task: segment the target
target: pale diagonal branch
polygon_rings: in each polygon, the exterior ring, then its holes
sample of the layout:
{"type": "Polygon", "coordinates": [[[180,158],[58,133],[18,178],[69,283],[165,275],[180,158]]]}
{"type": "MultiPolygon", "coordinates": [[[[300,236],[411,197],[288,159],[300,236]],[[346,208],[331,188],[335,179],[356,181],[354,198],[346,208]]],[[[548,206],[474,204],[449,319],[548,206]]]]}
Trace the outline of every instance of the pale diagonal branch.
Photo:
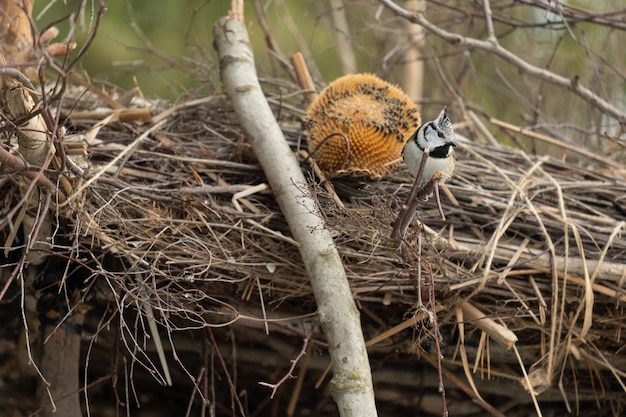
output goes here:
{"type": "Polygon", "coordinates": [[[488,40],[481,40],[446,31],[427,20],[423,13],[413,13],[403,8],[390,0],[378,0],[385,6],[399,16],[419,25],[439,37],[457,46],[489,52],[516,67],[521,71],[557,86],[568,89],[594,107],[616,119],[622,125],[626,125],[626,113],[582,85],[577,77],[570,79],[540,67],[531,64],[500,45],[495,38],[488,40]]]}
{"type": "Polygon", "coordinates": [[[336,402],[341,416],[373,417],[377,415],[374,398],[370,368],[359,317],[339,254],[325,225],[316,200],[311,193],[297,160],[286,141],[260,86],[245,24],[237,19],[221,18],[214,27],[214,41],[220,61],[221,76],[227,94],[258,159],[294,238],[298,242],[300,253],[312,287],[318,308],[318,317],[327,337],[334,375],[331,384],[331,391],[336,402]]]}

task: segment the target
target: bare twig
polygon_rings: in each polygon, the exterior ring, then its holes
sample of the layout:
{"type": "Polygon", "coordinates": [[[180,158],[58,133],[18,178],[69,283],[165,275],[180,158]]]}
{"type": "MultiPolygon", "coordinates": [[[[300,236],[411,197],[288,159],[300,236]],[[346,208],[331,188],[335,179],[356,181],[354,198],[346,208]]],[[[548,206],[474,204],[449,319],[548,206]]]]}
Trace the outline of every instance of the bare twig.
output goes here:
{"type": "Polygon", "coordinates": [[[306,163],[309,159],[314,157],[320,148],[328,141],[332,138],[338,136],[343,140],[345,147],[345,153],[341,162],[338,167],[333,167],[332,171],[329,174],[329,176],[332,180],[336,173],[343,170],[350,161],[350,140],[347,135],[342,132],[332,132],[324,138],[320,142],[311,153],[307,156],[303,162],[306,163]]]}
{"type": "Polygon", "coordinates": [[[0,164],[1,168],[0,173],[9,174],[20,174],[36,182],[38,186],[44,189],[48,192],[55,195],[55,201],[61,203],[65,202],[66,198],[63,192],[48,178],[44,174],[42,170],[29,169],[23,160],[12,154],[0,146],[0,164]]]}
{"type": "Polygon", "coordinates": [[[303,340],[302,348],[296,358],[291,360],[291,365],[288,371],[278,382],[274,384],[265,382],[260,382],[258,384],[272,389],[272,392],[270,396],[273,399],[279,387],[286,382],[289,378],[295,378],[297,377],[293,374],[297,365],[302,357],[306,354],[307,348],[312,335],[312,331],[310,331],[303,340]]]}
{"type": "Polygon", "coordinates": [[[488,40],[484,41],[447,31],[427,20],[422,13],[413,13],[396,4],[391,0],[378,0],[385,6],[400,16],[422,26],[435,35],[457,46],[489,52],[502,59],[524,72],[557,86],[562,87],[571,91],[586,101],[592,106],[613,117],[621,124],[626,124],[626,113],[582,85],[577,77],[570,79],[540,67],[531,64],[522,58],[503,47],[499,43],[488,40]]]}
{"type": "Polygon", "coordinates": [[[291,57],[291,61],[295,71],[296,77],[298,83],[304,91],[307,101],[307,105],[309,105],[317,98],[317,94],[309,71],[304,58],[303,54],[298,52],[291,57]]]}
{"type": "Polygon", "coordinates": [[[489,0],[482,0],[485,19],[485,23],[487,31],[487,38],[488,42],[490,42],[494,44],[498,44],[497,38],[495,34],[493,22],[493,16],[489,0]]]}
{"type": "Polygon", "coordinates": [[[328,0],[329,5],[332,31],[336,47],[337,55],[341,64],[343,74],[357,73],[357,67],[356,58],[351,43],[351,37],[346,14],[345,6],[343,0],[328,0]]]}
{"type": "MultiPolygon", "coordinates": [[[[437,313],[434,274],[431,264],[425,260],[420,252],[422,248],[416,248],[407,244],[408,250],[403,253],[405,262],[410,262],[409,256],[410,252],[417,261],[417,269],[421,272],[422,261],[426,267],[429,279],[428,288],[429,303],[431,310],[422,305],[417,306],[418,309],[426,310],[434,330],[433,335],[437,351],[437,367],[439,380],[438,387],[438,391],[441,395],[442,413],[442,417],[448,417],[448,413],[445,388],[443,377],[443,366],[442,362],[443,356],[441,347],[442,343],[438,317],[437,313]]],[[[417,281],[416,285],[419,289],[423,283],[417,281]]],[[[420,296],[420,305],[421,303],[421,294],[420,296]]]]}
{"type": "Polygon", "coordinates": [[[264,9],[260,0],[254,0],[253,4],[254,4],[258,22],[265,35],[265,39],[268,49],[271,64],[272,62],[271,58],[275,59],[288,71],[291,69],[285,56],[282,52],[272,33],[271,29],[267,21],[264,9]]]}
{"type": "Polygon", "coordinates": [[[487,316],[472,304],[466,301],[462,305],[463,316],[466,323],[470,322],[477,327],[488,334],[493,339],[506,349],[510,349],[518,340],[518,339],[514,332],[499,324],[487,316]]]}
{"type": "Polygon", "coordinates": [[[543,141],[583,156],[600,163],[618,169],[622,169],[623,165],[588,150],[580,146],[567,143],[555,139],[549,136],[534,132],[506,122],[493,118],[492,117],[489,121],[496,126],[539,140],[543,141]]]}
{"type": "Polygon", "coordinates": [[[245,416],[245,410],[239,398],[237,390],[234,384],[229,371],[226,363],[223,356],[220,351],[219,346],[216,340],[211,327],[207,327],[206,330],[209,336],[213,348],[217,355],[225,375],[227,379],[228,384],[231,394],[233,402],[236,402],[238,406],[242,416],[245,416]]]}
{"type": "MultiPolygon", "coordinates": [[[[300,53],[295,53],[291,59],[299,86],[303,89],[306,97],[306,103],[309,107],[318,96],[309,71],[303,55],[300,53]]],[[[309,161],[315,174],[322,180],[322,185],[336,203],[338,207],[344,207],[343,203],[336,193],[331,182],[328,179],[327,175],[320,168],[315,160],[307,151],[301,150],[300,153],[305,155],[304,162],[309,161]]],[[[341,165],[338,169],[343,169],[349,155],[349,151],[350,143],[346,135],[341,134],[346,145],[346,157],[341,165]]],[[[329,138],[326,138],[316,147],[316,151],[321,144],[325,142],[329,138]]]]}

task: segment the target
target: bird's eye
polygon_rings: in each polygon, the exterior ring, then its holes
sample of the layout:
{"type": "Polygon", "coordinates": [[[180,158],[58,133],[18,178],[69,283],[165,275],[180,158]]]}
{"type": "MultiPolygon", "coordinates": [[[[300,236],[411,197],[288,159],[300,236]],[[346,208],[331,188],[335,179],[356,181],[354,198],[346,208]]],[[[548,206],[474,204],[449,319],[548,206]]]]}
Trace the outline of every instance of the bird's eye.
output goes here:
{"type": "Polygon", "coordinates": [[[439,131],[437,131],[438,137],[442,139],[446,138],[445,137],[445,134],[443,132],[439,131]]]}

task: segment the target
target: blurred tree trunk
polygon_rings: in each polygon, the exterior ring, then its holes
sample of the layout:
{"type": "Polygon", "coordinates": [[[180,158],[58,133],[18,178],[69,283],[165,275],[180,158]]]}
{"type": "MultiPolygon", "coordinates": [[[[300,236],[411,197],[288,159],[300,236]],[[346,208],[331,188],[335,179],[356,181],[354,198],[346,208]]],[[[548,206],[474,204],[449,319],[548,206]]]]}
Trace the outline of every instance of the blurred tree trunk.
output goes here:
{"type": "Polygon", "coordinates": [[[357,68],[356,57],[353,49],[351,36],[347,18],[345,5],[343,0],[328,0],[330,11],[330,25],[331,33],[334,39],[338,58],[341,64],[343,74],[357,73],[357,68]]]}
{"type": "MultiPolygon", "coordinates": [[[[408,37],[405,59],[406,63],[404,67],[404,82],[403,89],[410,98],[417,101],[423,98],[424,63],[422,59],[422,46],[424,39],[424,27],[414,24],[408,21],[405,21],[408,37]]],[[[425,12],[426,8],[426,0],[408,0],[405,5],[406,9],[416,12],[425,12]]]]}
{"type": "Polygon", "coordinates": [[[40,417],[81,417],[79,385],[79,367],[81,337],[80,336],[84,315],[75,312],[64,322],[62,327],[56,328],[52,325],[42,325],[40,337],[41,341],[41,372],[48,379],[50,395],[44,381],[40,381],[37,390],[37,405],[41,408],[40,417]],[[53,398],[54,404],[50,401],[49,395],[53,398]]]}
{"type": "MultiPolygon", "coordinates": [[[[6,133],[10,140],[13,135],[17,138],[20,155],[27,163],[43,172],[49,165],[54,151],[50,138],[50,127],[46,125],[41,112],[41,103],[36,102],[29,87],[30,82],[14,69],[24,70],[20,67],[32,60],[34,47],[31,17],[34,0],[0,0],[0,66],[4,67],[0,81],[0,110],[9,127],[15,129],[6,133]]],[[[40,369],[42,376],[39,380],[36,402],[43,410],[40,416],[80,417],[79,386],[80,332],[83,316],[79,314],[67,317],[61,326],[50,325],[42,326],[40,340],[45,341],[47,335],[52,334],[48,341],[41,344],[40,369]]],[[[48,209],[51,203],[50,191],[44,191],[34,185],[23,176],[18,176],[21,180],[21,190],[24,195],[29,194],[14,227],[22,227],[25,245],[24,291],[31,287],[36,275],[41,273],[52,249],[50,242],[52,231],[52,222],[48,209]]],[[[6,245],[10,246],[15,236],[7,240],[6,245]]],[[[60,283],[63,276],[62,272],[57,278],[60,283]]],[[[39,311],[41,317],[46,312],[39,311]]]]}

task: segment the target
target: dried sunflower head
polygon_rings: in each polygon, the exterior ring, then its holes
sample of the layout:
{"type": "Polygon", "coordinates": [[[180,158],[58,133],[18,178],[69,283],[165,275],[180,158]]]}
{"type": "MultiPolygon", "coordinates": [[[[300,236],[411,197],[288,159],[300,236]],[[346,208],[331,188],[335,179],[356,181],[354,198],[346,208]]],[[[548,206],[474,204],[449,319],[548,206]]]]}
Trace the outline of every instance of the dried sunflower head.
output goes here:
{"type": "Polygon", "coordinates": [[[380,79],[372,74],[352,74],[341,77],[329,84],[309,107],[307,111],[306,127],[309,133],[309,152],[313,154],[321,169],[336,176],[344,175],[367,176],[376,179],[383,177],[401,162],[401,153],[405,142],[420,124],[420,116],[416,105],[398,88],[380,79]]]}

